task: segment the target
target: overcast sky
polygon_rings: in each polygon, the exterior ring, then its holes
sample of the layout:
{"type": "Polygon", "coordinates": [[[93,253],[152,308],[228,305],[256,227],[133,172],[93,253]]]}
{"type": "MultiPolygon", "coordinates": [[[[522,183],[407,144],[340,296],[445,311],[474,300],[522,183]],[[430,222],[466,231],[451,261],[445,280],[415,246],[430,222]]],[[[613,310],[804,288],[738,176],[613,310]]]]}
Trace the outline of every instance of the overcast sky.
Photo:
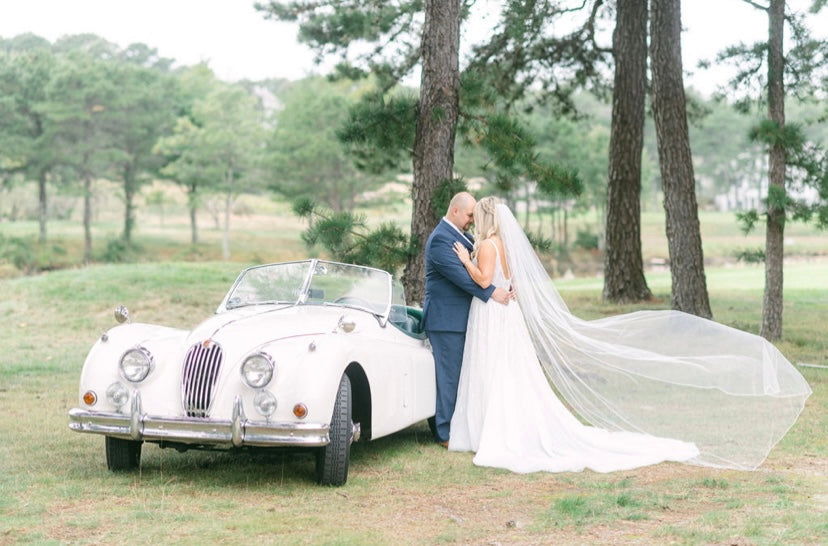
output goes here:
{"type": "MultiPolygon", "coordinates": [[[[0,0],[0,37],[7,38],[30,31],[51,41],[68,34],[93,33],[124,47],[131,43],[141,42],[157,49],[162,56],[173,58],[180,65],[191,65],[205,60],[220,78],[227,80],[279,77],[298,79],[320,70],[312,65],[312,53],[295,41],[295,27],[266,20],[253,8],[254,0],[0,0]]],[[[695,70],[696,62],[702,58],[712,58],[718,50],[739,41],[753,42],[766,36],[767,17],[741,0],[686,0],[682,5],[684,69],[695,73],[687,77],[686,83],[708,94],[726,77],[720,72],[695,70]]],[[[824,37],[828,31],[828,13],[823,13],[812,26],[824,37]]],[[[789,0],[789,4],[803,10],[811,0],[789,0]]]]}

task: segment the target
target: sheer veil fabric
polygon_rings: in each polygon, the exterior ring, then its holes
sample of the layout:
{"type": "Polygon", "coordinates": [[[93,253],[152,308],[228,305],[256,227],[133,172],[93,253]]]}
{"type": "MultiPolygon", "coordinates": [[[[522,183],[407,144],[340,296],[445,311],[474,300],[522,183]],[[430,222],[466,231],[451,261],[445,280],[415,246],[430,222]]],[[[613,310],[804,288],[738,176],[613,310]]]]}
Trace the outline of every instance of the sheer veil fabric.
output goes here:
{"type": "Polygon", "coordinates": [[[570,313],[508,206],[497,204],[500,231],[513,284],[537,355],[550,381],[569,406],[588,424],[605,429],[635,432],[695,443],[701,454],[687,462],[706,466],[749,470],[756,469],[795,422],[812,390],[799,372],[771,343],[759,336],[679,311],[642,311],[590,321],[581,320],[570,313]]]}

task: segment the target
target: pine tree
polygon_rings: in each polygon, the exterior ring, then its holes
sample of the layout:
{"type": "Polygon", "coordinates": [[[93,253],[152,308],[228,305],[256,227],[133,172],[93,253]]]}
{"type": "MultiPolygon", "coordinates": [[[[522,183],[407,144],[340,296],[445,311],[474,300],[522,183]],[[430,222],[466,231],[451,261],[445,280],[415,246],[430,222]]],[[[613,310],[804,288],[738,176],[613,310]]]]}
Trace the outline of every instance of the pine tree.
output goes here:
{"type": "Polygon", "coordinates": [[[605,250],[603,298],[616,302],[632,302],[646,300],[653,297],[644,277],[641,241],[641,174],[647,78],[647,26],[648,14],[647,3],[636,0],[618,0],[615,32],[613,36],[613,51],[615,62],[615,78],[609,152],[610,156],[607,195],[606,242],[605,250]]]}
{"type": "MultiPolygon", "coordinates": [[[[821,228],[828,228],[828,174],[826,152],[822,147],[807,142],[800,126],[785,120],[785,101],[789,94],[813,95],[816,90],[823,90],[827,77],[828,43],[812,38],[801,16],[786,12],[785,0],[770,0],[766,3],[750,0],[744,1],[751,6],[768,14],[768,41],[755,44],[738,44],[720,53],[717,60],[734,62],[739,68],[730,83],[729,92],[736,95],[738,108],[747,111],[754,100],[766,101],[767,117],[751,130],[751,138],[768,148],[768,193],[765,203],[766,236],[764,253],[765,267],[765,284],[760,335],[772,341],[782,337],[783,301],[784,230],[787,219],[813,221],[821,228]],[[818,189],[819,200],[814,203],[805,203],[790,196],[788,190],[792,186],[810,186],[818,189]],[[784,45],[785,29],[790,29],[793,45],[786,54],[784,45]]],[[[740,216],[744,231],[750,231],[760,218],[759,211],[752,210],[740,216]]],[[[814,14],[825,7],[825,1],[816,0],[810,9],[814,14]]]]}
{"type": "Polygon", "coordinates": [[[712,317],[706,285],[695,184],[686,113],[686,102],[682,75],[680,5],[680,0],[652,0],[651,43],[653,107],[658,143],[658,152],[665,199],[666,224],[672,283],[672,308],[707,318],[712,317]]]}

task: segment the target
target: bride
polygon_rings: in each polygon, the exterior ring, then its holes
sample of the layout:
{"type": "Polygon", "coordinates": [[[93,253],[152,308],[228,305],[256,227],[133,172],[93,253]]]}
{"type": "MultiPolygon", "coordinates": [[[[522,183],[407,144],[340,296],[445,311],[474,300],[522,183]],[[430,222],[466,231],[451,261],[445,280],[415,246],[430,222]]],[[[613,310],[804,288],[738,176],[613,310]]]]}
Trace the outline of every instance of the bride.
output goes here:
{"type": "Polygon", "coordinates": [[[773,345],[757,336],[679,311],[643,311],[586,322],[570,314],[510,210],[491,196],[481,199],[474,209],[475,239],[474,261],[462,245],[455,245],[455,252],[476,283],[483,287],[515,287],[518,302],[505,306],[472,300],[455,412],[451,422],[450,451],[475,451],[474,463],[518,472],[591,470],[608,473],[668,461],[679,461],[717,467],[755,470],[795,421],[811,391],[804,379],[773,345]],[[555,389],[585,423],[580,422],[558,397],[555,389]]]}

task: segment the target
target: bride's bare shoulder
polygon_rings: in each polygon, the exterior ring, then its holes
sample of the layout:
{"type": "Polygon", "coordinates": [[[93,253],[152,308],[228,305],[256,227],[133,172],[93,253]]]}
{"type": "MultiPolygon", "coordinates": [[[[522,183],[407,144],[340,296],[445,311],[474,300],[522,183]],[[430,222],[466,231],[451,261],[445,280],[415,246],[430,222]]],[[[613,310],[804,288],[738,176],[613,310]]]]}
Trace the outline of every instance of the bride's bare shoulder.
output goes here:
{"type": "Polygon", "coordinates": [[[503,248],[503,243],[501,237],[498,235],[493,235],[486,240],[488,240],[492,241],[492,243],[499,249],[497,250],[502,250],[503,248]]]}

